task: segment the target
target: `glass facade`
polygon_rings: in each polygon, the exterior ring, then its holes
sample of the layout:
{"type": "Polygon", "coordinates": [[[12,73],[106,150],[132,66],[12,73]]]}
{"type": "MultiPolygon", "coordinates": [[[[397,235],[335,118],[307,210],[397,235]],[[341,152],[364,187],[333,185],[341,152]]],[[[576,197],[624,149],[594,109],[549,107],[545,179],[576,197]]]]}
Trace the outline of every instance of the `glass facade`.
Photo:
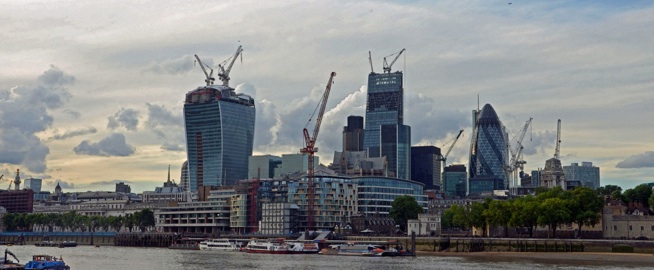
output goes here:
{"type": "Polygon", "coordinates": [[[368,88],[365,121],[364,142],[364,148],[369,150],[370,157],[380,157],[380,130],[382,125],[403,125],[403,75],[400,71],[392,73],[370,73],[368,77],[368,88]]]}
{"type": "Polygon", "coordinates": [[[414,197],[420,205],[426,210],[428,205],[427,196],[423,194],[424,184],[413,181],[401,179],[385,177],[378,177],[373,176],[369,177],[358,177],[352,178],[358,185],[358,206],[359,212],[365,215],[376,215],[380,217],[388,217],[392,203],[396,197],[407,195],[414,197]]]}
{"type": "Polygon", "coordinates": [[[433,146],[415,146],[411,148],[411,180],[417,181],[425,184],[425,189],[432,189],[441,190],[441,162],[439,158],[441,154],[440,148],[433,146]]]}
{"type": "Polygon", "coordinates": [[[402,179],[410,179],[411,169],[411,142],[410,144],[411,131],[410,127],[405,125],[382,125],[380,129],[381,149],[381,156],[385,156],[387,159],[389,176],[396,177],[402,179]]]}
{"type": "Polygon", "coordinates": [[[466,197],[467,187],[467,174],[465,165],[450,165],[444,169],[443,176],[443,189],[447,197],[447,198],[462,197],[466,197]]]}
{"type": "Polygon", "coordinates": [[[600,188],[600,168],[592,165],[592,162],[582,162],[581,166],[577,163],[573,163],[569,166],[563,166],[563,170],[565,174],[565,179],[569,181],[579,181],[585,186],[594,189],[600,188]]]}
{"type": "MultiPolygon", "coordinates": [[[[502,189],[508,188],[508,177],[507,173],[508,157],[507,136],[505,129],[495,111],[490,104],[486,104],[478,115],[478,119],[475,119],[473,136],[472,140],[469,169],[470,179],[482,177],[486,179],[491,178],[502,180],[502,189]]],[[[470,193],[472,193],[473,183],[469,183],[470,193]]],[[[492,185],[480,185],[488,188],[492,185]]],[[[496,188],[499,185],[493,184],[496,188]]],[[[485,183],[488,181],[481,181],[485,183]]]]}
{"type": "Polygon", "coordinates": [[[248,96],[234,93],[233,89],[223,86],[213,86],[202,87],[187,93],[184,108],[184,116],[186,133],[189,180],[190,191],[196,191],[199,186],[216,186],[233,185],[238,179],[246,179],[248,175],[248,158],[252,153],[254,133],[255,115],[254,100],[248,96]]]}

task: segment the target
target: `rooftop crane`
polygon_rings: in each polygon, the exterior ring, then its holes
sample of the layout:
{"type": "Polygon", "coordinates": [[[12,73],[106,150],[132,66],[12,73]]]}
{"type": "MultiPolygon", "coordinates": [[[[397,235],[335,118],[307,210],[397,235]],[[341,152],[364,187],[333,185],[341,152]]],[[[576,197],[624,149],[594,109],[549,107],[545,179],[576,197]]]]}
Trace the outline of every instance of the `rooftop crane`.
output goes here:
{"type": "Polygon", "coordinates": [[[229,75],[234,63],[243,50],[241,45],[240,44],[234,55],[226,60],[221,64],[218,65],[220,70],[218,74],[219,79],[222,81],[224,86],[229,86],[229,82],[230,78],[229,75]],[[231,59],[231,61],[225,70],[224,66],[224,65],[231,59]]]}
{"type": "Polygon", "coordinates": [[[396,55],[395,57],[389,65],[387,62],[387,60],[385,56],[383,62],[383,67],[384,73],[390,73],[392,65],[396,62],[399,57],[405,50],[406,49],[402,49],[402,50],[396,53],[386,56],[389,57],[395,55],[396,55]]]}
{"type": "Polygon", "coordinates": [[[371,69],[371,73],[374,73],[374,70],[371,56],[371,52],[369,50],[369,61],[371,69]]]}
{"type": "Polygon", "coordinates": [[[207,83],[207,87],[208,86],[213,84],[215,80],[212,76],[213,74],[213,69],[207,65],[203,63],[200,59],[196,53],[195,56],[195,57],[206,77],[205,82],[207,83]],[[207,73],[205,66],[211,70],[210,73],[207,73]]]}
{"type": "Polygon", "coordinates": [[[522,142],[531,123],[533,119],[530,117],[526,122],[522,129],[518,133],[517,137],[518,137],[516,146],[515,150],[511,149],[511,155],[510,163],[508,167],[508,172],[511,176],[513,181],[512,182],[513,188],[517,187],[518,177],[517,172],[517,168],[521,168],[527,162],[521,160],[521,156],[523,148],[522,142]]]}
{"type": "Polygon", "coordinates": [[[315,145],[319,132],[326,105],[334,78],[336,73],[332,71],[324,93],[321,100],[319,113],[318,114],[313,132],[313,136],[310,136],[307,127],[303,131],[305,143],[305,147],[300,150],[300,152],[308,154],[308,169],[307,176],[308,180],[307,213],[307,230],[314,230],[314,214],[315,216],[314,207],[315,202],[314,199],[315,195],[314,186],[314,153],[319,151],[315,145]]]}
{"type": "Polygon", "coordinates": [[[554,157],[555,159],[559,159],[560,157],[560,152],[561,134],[561,119],[558,119],[557,126],[557,138],[555,152],[554,157]]]}

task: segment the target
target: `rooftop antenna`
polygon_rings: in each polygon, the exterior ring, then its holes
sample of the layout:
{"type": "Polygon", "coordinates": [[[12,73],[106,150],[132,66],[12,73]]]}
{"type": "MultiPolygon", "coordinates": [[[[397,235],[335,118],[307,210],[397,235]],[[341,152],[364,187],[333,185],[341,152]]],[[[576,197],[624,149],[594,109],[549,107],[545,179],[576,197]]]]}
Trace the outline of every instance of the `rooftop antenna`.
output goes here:
{"type": "Polygon", "coordinates": [[[478,107],[477,111],[481,110],[479,109],[480,107],[480,102],[479,93],[477,96],[478,106],[478,107]]]}
{"type": "Polygon", "coordinates": [[[212,85],[215,80],[212,76],[213,74],[213,69],[207,65],[203,63],[200,59],[196,53],[195,55],[196,61],[198,62],[200,66],[206,77],[205,82],[207,83],[207,87],[208,86],[212,85]],[[206,65],[206,68],[210,69],[210,73],[207,73],[205,67],[206,65]]]}

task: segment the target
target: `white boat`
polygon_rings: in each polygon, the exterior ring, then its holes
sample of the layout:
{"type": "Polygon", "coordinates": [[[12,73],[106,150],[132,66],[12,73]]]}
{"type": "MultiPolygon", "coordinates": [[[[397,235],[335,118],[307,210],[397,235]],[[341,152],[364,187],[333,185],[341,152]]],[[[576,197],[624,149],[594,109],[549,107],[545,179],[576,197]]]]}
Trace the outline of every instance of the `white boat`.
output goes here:
{"type": "Polygon", "coordinates": [[[348,243],[346,244],[335,244],[323,249],[318,253],[325,255],[337,255],[360,256],[381,256],[384,250],[382,249],[383,247],[378,245],[366,244],[348,243]]]}
{"type": "Polygon", "coordinates": [[[291,254],[315,254],[319,252],[318,244],[316,243],[310,242],[288,241],[284,243],[286,243],[288,247],[290,255],[291,254]]]}
{"type": "Polygon", "coordinates": [[[200,250],[212,250],[233,251],[238,251],[238,247],[236,243],[231,241],[228,240],[230,239],[209,239],[199,243],[199,246],[200,250]]]}
{"type": "Polygon", "coordinates": [[[245,249],[247,253],[253,253],[276,254],[288,254],[289,252],[288,247],[284,244],[280,242],[267,241],[263,241],[251,240],[248,244],[245,249]]]}

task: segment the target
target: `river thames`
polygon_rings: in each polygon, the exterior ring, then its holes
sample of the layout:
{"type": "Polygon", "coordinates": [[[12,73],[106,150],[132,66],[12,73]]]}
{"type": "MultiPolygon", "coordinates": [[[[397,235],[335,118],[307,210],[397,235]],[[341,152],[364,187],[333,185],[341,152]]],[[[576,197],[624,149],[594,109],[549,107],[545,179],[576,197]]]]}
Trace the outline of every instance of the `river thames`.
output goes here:
{"type": "Polygon", "coordinates": [[[38,247],[26,245],[6,247],[17,256],[21,263],[25,263],[30,260],[32,255],[39,254],[62,256],[65,262],[70,265],[72,270],[116,270],[127,270],[131,269],[140,270],[207,269],[290,269],[294,270],[305,269],[309,270],[330,269],[370,269],[387,270],[410,269],[456,269],[460,270],[479,269],[496,269],[500,270],[525,269],[653,269],[654,267],[626,267],[616,262],[608,265],[601,263],[593,263],[586,265],[577,263],[573,264],[560,260],[545,263],[523,258],[503,260],[497,260],[481,257],[473,257],[419,256],[415,258],[411,257],[365,257],[310,255],[282,255],[250,254],[242,252],[179,250],[173,250],[162,248],[142,248],[103,246],[104,247],[81,246],[72,248],[38,247]]]}

